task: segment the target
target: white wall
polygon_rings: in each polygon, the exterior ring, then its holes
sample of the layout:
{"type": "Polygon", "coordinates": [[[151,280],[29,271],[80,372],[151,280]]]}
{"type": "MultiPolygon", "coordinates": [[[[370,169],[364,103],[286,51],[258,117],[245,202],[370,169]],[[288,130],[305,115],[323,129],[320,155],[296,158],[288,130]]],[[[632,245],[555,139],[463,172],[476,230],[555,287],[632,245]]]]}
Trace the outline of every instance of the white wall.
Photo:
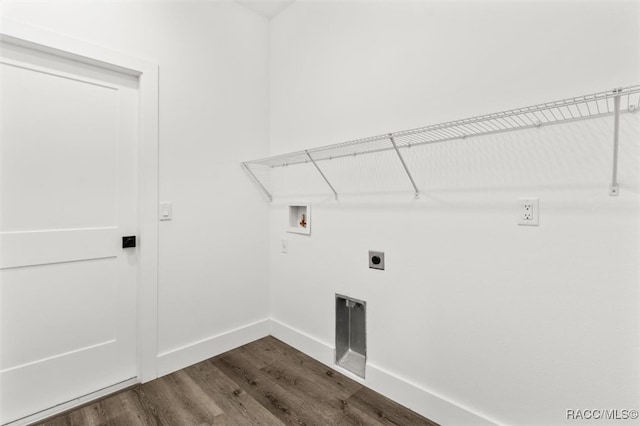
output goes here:
{"type": "MultiPolygon", "coordinates": [[[[337,202],[312,168],[293,166],[274,172],[271,184],[276,196],[271,212],[271,308],[275,334],[330,365],[334,338],[334,293],[341,293],[368,301],[368,384],[442,424],[502,423],[523,425],[580,424],[566,419],[566,409],[640,408],[639,214],[640,117],[636,113],[622,117],[620,180],[620,197],[608,196],[611,167],[612,120],[604,119],[453,142],[414,149],[405,155],[423,194],[417,201],[393,154],[321,163],[341,197],[337,202]],[[286,233],[286,202],[312,200],[311,237],[286,233]],[[517,227],[516,200],[523,196],[540,197],[540,227],[517,227]],[[366,268],[369,249],[386,251],[387,268],[383,273],[366,268]],[[288,254],[280,253],[280,238],[288,238],[288,254]]],[[[271,21],[271,153],[276,154],[639,83],[640,26],[638,2],[471,2],[297,2],[271,21]]]]}
{"type": "Polygon", "coordinates": [[[639,391],[638,196],[638,116],[622,118],[620,198],[607,196],[612,123],[603,120],[445,144],[416,150],[407,159],[424,194],[417,202],[393,158],[373,157],[343,165],[334,162],[326,168],[343,197],[335,203],[318,177],[289,167],[287,175],[273,177],[278,197],[270,211],[238,166],[240,161],[267,155],[268,126],[273,154],[611,88],[623,84],[638,83],[638,3],[552,3],[298,2],[268,23],[231,2],[40,2],[2,1],[2,15],[155,61],[160,65],[160,199],[174,202],[174,221],[160,224],[159,350],[164,373],[239,342],[215,337],[273,315],[274,333],[331,364],[334,292],[368,300],[369,364],[367,384],[444,424],[470,424],[484,417],[505,424],[560,424],[568,408],[638,408],[639,391]],[[278,252],[286,221],[285,203],[292,198],[313,200],[312,236],[289,235],[289,254],[278,252]],[[541,227],[525,228],[515,226],[515,199],[523,195],[540,197],[541,227]],[[366,269],[366,250],[385,250],[388,270],[379,272],[366,269]],[[262,303],[270,294],[264,278],[271,268],[271,307],[262,303]]]}
{"type": "Polygon", "coordinates": [[[210,356],[268,332],[268,326],[254,327],[219,338],[214,337],[267,319],[269,315],[265,301],[268,296],[267,274],[268,210],[239,166],[241,160],[268,154],[268,21],[232,2],[114,2],[56,1],[52,2],[2,1],[2,16],[71,36],[130,55],[149,59],[160,65],[160,200],[173,202],[173,221],[160,223],[159,296],[159,373],[163,374],[210,356]]]}

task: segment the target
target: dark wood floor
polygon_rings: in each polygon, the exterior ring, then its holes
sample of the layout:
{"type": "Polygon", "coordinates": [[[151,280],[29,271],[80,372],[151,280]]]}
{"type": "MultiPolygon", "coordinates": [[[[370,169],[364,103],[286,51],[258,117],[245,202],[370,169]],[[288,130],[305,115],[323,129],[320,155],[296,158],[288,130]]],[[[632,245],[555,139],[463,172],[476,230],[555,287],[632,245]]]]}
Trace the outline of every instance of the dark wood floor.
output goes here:
{"type": "Polygon", "coordinates": [[[284,425],[435,425],[437,424],[363,386],[272,337],[267,337],[171,374],[59,416],[39,424],[50,426],[73,425],[172,425],[284,425]]]}

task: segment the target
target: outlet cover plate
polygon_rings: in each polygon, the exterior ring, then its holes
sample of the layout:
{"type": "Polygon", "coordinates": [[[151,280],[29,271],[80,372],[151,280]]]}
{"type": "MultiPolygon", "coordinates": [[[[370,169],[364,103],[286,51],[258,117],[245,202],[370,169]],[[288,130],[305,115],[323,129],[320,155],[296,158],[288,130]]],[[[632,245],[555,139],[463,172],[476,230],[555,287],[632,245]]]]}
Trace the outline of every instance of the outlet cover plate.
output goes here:
{"type": "Polygon", "coordinates": [[[524,197],[519,199],[518,218],[518,225],[527,226],[539,226],[539,202],[538,198],[532,197],[524,197]]]}

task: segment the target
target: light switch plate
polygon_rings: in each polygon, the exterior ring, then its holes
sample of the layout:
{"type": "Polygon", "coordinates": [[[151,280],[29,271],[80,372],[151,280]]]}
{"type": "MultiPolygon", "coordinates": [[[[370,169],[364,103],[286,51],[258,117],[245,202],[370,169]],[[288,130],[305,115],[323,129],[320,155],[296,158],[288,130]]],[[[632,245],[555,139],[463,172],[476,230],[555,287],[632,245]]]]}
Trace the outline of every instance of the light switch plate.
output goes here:
{"type": "Polygon", "coordinates": [[[160,205],[160,218],[158,218],[162,221],[165,221],[172,220],[172,203],[170,202],[161,202],[160,205]]]}

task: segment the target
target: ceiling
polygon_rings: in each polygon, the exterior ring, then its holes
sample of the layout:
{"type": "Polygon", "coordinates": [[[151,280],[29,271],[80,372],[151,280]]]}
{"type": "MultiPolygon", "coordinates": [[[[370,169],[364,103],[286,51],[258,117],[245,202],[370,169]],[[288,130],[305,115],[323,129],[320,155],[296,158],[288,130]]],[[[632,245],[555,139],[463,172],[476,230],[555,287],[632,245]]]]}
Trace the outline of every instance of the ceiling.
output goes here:
{"type": "Polygon", "coordinates": [[[248,8],[256,13],[265,17],[268,19],[271,19],[293,3],[296,0],[236,0],[236,2],[248,8]]]}

